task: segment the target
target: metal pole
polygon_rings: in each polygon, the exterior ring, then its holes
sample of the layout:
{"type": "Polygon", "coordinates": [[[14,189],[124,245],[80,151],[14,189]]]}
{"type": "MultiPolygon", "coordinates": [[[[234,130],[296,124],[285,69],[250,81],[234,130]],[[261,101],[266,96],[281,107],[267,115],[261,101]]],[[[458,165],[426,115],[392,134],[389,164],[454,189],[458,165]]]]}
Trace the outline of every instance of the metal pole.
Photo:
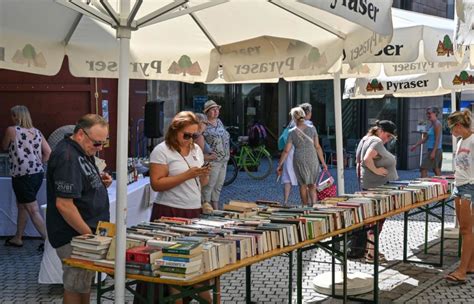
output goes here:
{"type": "Polygon", "coordinates": [[[333,82],[334,94],[334,104],[335,120],[336,142],[337,164],[337,178],[338,194],[341,195],[345,193],[344,184],[344,171],[343,148],[342,120],[341,90],[340,81],[340,71],[334,74],[333,82]]]}
{"type": "MultiPolygon", "coordinates": [[[[119,75],[118,86],[118,108],[117,131],[117,159],[116,163],[117,175],[116,210],[116,241],[115,264],[115,275],[114,279],[115,291],[115,303],[125,303],[124,295],[125,293],[125,263],[127,200],[127,168],[128,144],[129,92],[129,59],[131,30],[120,27],[117,31],[117,36],[120,40],[119,75]]],[[[130,11],[130,0],[121,0],[120,5],[120,19],[121,24],[126,22],[126,19],[130,11]]]]}

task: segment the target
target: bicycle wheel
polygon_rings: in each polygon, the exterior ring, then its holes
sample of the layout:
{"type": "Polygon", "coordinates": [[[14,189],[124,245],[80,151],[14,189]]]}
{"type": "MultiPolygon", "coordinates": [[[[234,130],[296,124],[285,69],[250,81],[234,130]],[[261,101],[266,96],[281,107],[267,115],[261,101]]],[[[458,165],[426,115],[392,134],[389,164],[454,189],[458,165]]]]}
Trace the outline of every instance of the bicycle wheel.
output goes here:
{"type": "Polygon", "coordinates": [[[271,173],[273,162],[269,152],[264,148],[258,147],[251,150],[249,148],[249,153],[244,153],[242,163],[245,170],[250,177],[254,179],[261,180],[267,177],[271,173]]]}
{"type": "Polygon", "coordinates": [[[223,186],[226,186],[234,182],[237,177],[238,171],[239,170],[235,159],[233,156],[229,156],[231,157],[229,158],[226,170],[226,174],[223,186]]]}

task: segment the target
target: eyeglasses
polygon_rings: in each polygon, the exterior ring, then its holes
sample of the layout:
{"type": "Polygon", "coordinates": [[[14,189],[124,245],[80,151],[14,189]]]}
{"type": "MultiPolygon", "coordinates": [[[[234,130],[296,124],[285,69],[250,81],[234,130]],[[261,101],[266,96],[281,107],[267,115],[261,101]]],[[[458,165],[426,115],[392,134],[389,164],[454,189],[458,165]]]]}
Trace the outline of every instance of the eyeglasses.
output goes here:
{"type": "Polygon", "coordinates": [[[194,140],[195,140],[201,135],[198,133],[193,133],[183,132],[183,139],[186,140],[190,140],[192,138],[194,140]]]}
{"type": "Polygon", "coordinates": [[[385,133],[387,133],[390,140],[397,140],[397,136],[395,136],[395,135],[388,132],[385,133]]]}
{"type": "Polygon", "coordinates": [[[108,142],[104,141],[99,141],[92,139],[89,135],[85,130],[86,129],[82,129],[82,130],[84,133],[88,138],[88,139],[92,141],[94,147],[99,147],[103,146],[108,142]]]}
{"type": "Polygon", "coordinates": [[[448,125],[448,128],[452,130],[456,125],[456,123],[454,124],[448,125]]]}

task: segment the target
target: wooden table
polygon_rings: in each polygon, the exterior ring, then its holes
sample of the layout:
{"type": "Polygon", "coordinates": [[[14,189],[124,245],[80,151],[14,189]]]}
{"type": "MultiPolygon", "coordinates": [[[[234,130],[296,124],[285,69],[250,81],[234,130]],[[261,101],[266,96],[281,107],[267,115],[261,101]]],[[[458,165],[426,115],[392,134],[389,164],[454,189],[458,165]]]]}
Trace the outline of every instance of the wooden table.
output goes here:
{"type": "MultiPolygon", "coordinates": [[[[347,234],[355,229],[363,227],[374,226],[374,302],[378,303],[378,244],[379,233],[377,223],[381,220],[403,213],[405,222],[404,245],[404,262],[406,262],[407,222],[410,211],[421,208],[425,212],[430,212],[431,209],[442,207],[442,215],[438,217],[441,221],[442,230],[444,226],[444,208],[450,196],[447,194],[430,200],[413,204],[384,214],[367,219],[360,223],[319,236],[314,239],[304,241],[295,245],[273,250],[262,254],[244,259],[189,280],[183,281],[164,279],[142,275],[126,274],[127,279],[149,283],[147,299],[142,299],[147,303],[152,303],[154,292],[153,284],[159,284],[159,303],[172,302],[179,298],[192,297],[200,303],[207,303],[197,293],[207,290],[212,290],[215,295],[219,294],[219,277],[224,274],[245,267],[246,269],[246,302],[251,304],[251,265],[279,255],[288,254],[289,258],[288,268],[289,274],[289,304],[292,299],[293,250],[297,252],[297,303],[302,303],[302,252],[317,248],[324,248],[332,254],[333,274],[333,296],[335,296],[334,283],[334,271],[335,259],[339,259],[342,263],[344,283],[342,301],[347,302],[347,234]],[[181,292],[177,295],[164,297],[164,285],[171,286],[181,292]],[[336,241],[343,241],[343,251],[336,250],[333,246],[328,245],[329,242],[334,245],[336,241]],[[208,281],[213,282],[206,286],[195,287],[195,285],[208,281]],[[431,203],[435,203],[435,207],[429,207],[431,203]],[[332,240],[324,242],[328,237],[332,240]]],[[[109,274],[113,277],[114,269],[95,265],[91,262],[74,259],[65,259],[65,263],[71,266],[109,274]]],[[[100,299],[103,293],[113,290],[113,286],[104,289],[98,284],[97,302],[100,303],[100,299]]],[[[440,262],[438,266],[442,265],[443,247],[444,238],[442,234],[441,245],[440,262]]],[[[130,286],[134,282],[129,282],[126,288],[134,294],[134,290],[130,286]]],[[[217,303],[219,296],[214,296],[213,303],[217,303]]]]}

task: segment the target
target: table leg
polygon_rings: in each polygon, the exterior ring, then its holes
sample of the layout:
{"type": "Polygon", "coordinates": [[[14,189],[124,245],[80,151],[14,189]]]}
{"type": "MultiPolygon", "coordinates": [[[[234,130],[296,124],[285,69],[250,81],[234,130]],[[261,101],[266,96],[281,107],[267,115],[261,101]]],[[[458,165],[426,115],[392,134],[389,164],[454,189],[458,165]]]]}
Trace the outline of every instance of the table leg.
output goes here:
{"type": "Polygon", "coordinates": [[[335,297],[336,296],[335,287],[335,271],[336,273],[335,267],[336,263],[335,252],[335,245],[336,243],[333,237],[332,240],[332,245],[331,264],[331,277],[332,281],[331,290],[332,296],[335,297]]]}
{"type": "Polygon", "coordinates": [[[424,254],[427,254],[428,252],[428,221],[429,219],[428,206],[426,206],[425,211],[425,233],[424,250],[424,254]]]}
{"type": "MultiPolygon", "coordinates": [[[[159,300],[158,303],[165,303],[164,298],[164,285],[162,284],[158,284],[158,291],[159,297],[158,295],[159,300]]],[[[154,285],[153,283],[149,283],[148,286],[148,290],[152,289],[151,293],[151,295],[149,290],[148,292],[148,300],[150,304],[154,303],[153,301],[154,285]]]]}
{"type": "Polygon", "coordinates": [[[407,252],[408,248],[407,244],[408,240],[408,212],[404,212],[404,229],[403,236],[404,234],[403,245],[403,262],[406,263],[407,261],[407,252]]]}
{"type": "Polygon", "coordinates": [[[102,274],[101,272],[97,272],[97,304],[99,304],[101,303],[102,291],[102,285],[101,287],[102,281],[102,274]]]}
{"type": "Polygon", "coordinates": [[[220,277],[216,277],[214,282],[213,289],[213,304],[220,304],[221,300],[220,293],[220,277]]]}
{"type": "Polygon", "coordinates": [[[249,265],[250,266],[246,266],[245,270],[246,274],[246,302],[247,304],[251,304],[251,266],[249,265]]]}
{"type": "Polygon", "coordinates": [[[347,233],[344,233],[343,236],[343,261],[342,265],[343,275],[343,303],[347,303],[347,271],[348,273],[347,264],[347,233]]]}
{"type": "Polygon", "coordinates": [[[293,268],[293,251],[291,251],[288,253],[289,261],[289,279],[288,277],[289,282],[288,285],[289,283],[288,289],[289,287],[289,302],[287,303],[292,303],[292,286],[293,268]]]}
{"type": "Polygon", "coordinates": [[[379,292],[378,287],[379,267],[379,222],[376,222],[374,226],[374,280],[373,284],[374,288],[374,303],[378,303],[378,296],[379,292]]]}
{"type": "Polygon", "coordinates": [[[303,273],[302,264],[302,251],[301,249],[297,249],[297,304],[302,304],[302,271],[303,273]]]}
{"type": "Polygon", "coordinates": [[[440,238],[441,236],[440,245],[440,266],[441,268],[443,264],[444,250],[444,229],[445,211],[445,207],[446,201],[444,201],[442,202],[441,219],[441,229],[440,238]]]}

